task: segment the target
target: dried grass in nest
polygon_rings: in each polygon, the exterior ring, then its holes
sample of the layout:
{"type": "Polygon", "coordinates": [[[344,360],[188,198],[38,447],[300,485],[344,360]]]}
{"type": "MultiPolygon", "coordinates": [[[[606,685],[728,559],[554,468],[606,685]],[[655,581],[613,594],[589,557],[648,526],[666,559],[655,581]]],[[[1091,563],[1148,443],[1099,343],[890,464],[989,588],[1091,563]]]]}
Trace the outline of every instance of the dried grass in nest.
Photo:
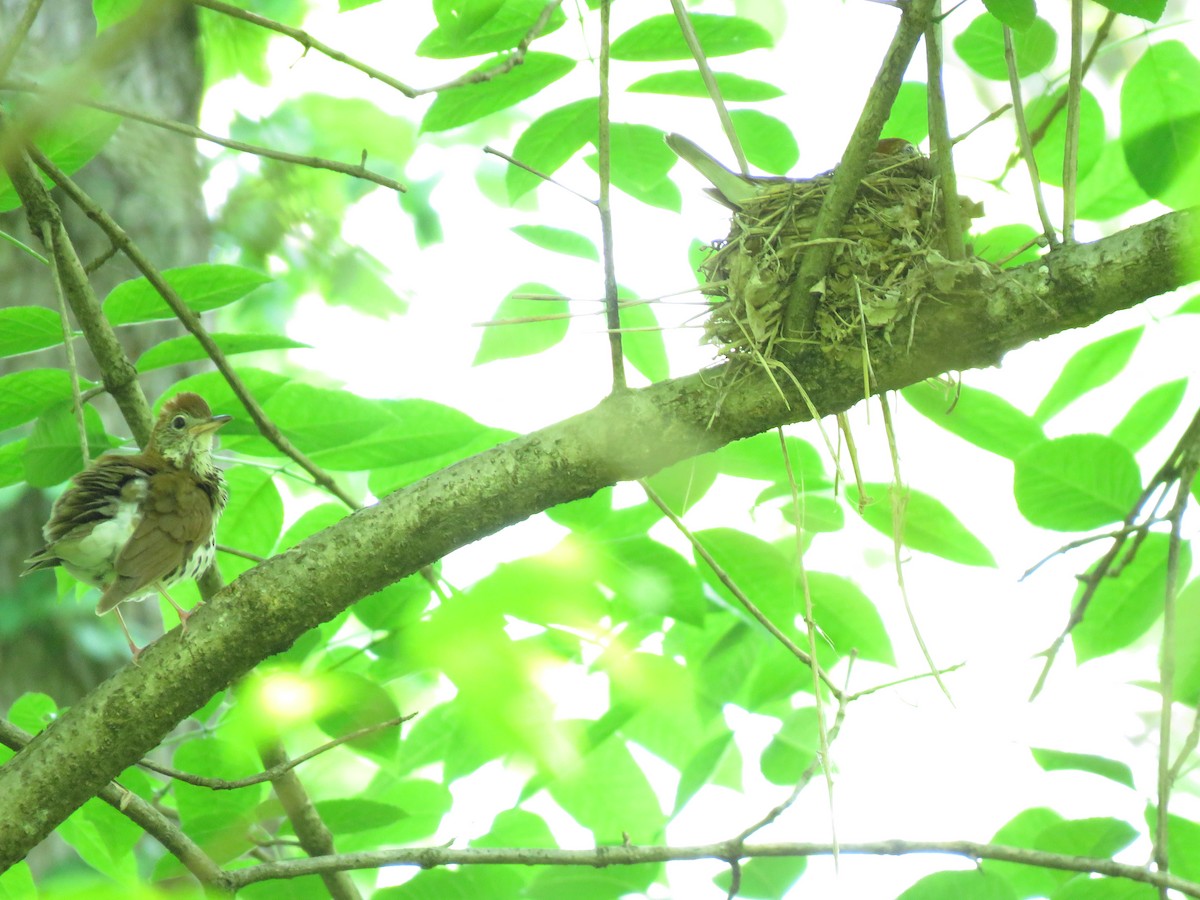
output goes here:
{"type": "MultiPolygon", "coordinates": [[[[930,177],[929,160],[917,155],[869,173],[860,184],[857,199],[840,236],[825,279],[814,288],[820,292],[815,325],[819,341],[827,350],[850,349],[861,353],[863,342],[894,341],[898,332],[906,337],[922,299],[938,293],[939,270],[946,262],[940,252],[935,180],[930,177]]],[[[761,192],[734,213],[728,238],[713,245],[713,252],[701,267],[707,279],[706,293],[725,298],[713,310],[706,325],[706,341],[716,344],[727,358],[773,359],[781,346],[786,306],[805,251],[812,245],[811,232],[833,173],[825,173],[811,179],[763,183],[761,192]]]]}

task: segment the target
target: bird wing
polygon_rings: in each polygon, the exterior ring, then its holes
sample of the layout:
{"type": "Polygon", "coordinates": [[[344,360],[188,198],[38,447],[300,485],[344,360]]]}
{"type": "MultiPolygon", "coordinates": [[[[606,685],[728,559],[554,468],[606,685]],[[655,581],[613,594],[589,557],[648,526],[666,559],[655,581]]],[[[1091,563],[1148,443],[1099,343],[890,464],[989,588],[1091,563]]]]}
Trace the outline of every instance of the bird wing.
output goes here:
{"type": "Polygon", "coordinates": [[[102,614],[180,570],[200,544],[208,540],[212,529],[212,504],[208,495],[188,473],[172,471],[158,473],[151,477],[148,492],[143,504],[142,522],[115,561],[116,577],[100,598],[96,613],[102,614]]]}

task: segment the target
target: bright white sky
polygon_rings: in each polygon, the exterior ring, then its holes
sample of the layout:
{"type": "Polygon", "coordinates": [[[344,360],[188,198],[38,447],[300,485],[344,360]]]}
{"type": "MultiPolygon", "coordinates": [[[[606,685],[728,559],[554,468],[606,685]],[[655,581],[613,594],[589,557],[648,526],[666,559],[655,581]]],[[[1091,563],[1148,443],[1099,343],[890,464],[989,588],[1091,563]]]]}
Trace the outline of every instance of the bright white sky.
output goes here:
{"type": "MultiPolygon", "coordinates": [[[[1031,805],[1050,805],[1066,817],[1115,815],[1137,823],[1153,791],[1155,697],[1128,684],[1132,678],[1154,678],[1154,642],[1135,661],[1097,661],[1078,670],[1065,652],[1044,695],[1031,705],[1025,699],[1040,667],[1032,656],[1047,646],[1065,621],[1074,577],[1091,559],[1086,553],[1049,566],[1028,583],[1017,584],[1021,572],[1062,543],[1062,536],[1030,527],[1017,514],[1011,496],[1012,465],[951,437],[904,407],[896,418],[906,481],[946,502],[998,557],[998,570],[974,570],[915,553],[905,575],[927,641],[938,664],[971,663],[949,680],[956,708],[926,681],[855,703],[835,747],[837,825],[842,841],[886,838],[987,840],[1010,816],[1031,805]],[[1093,777],[1041,773],[1028,753],[1029,745],[1099,753],[1131,763],[1138,779],[1137,795],[1093,777]]],[[[573,297],[602,295],[601,267],[536,249],[507,231],[515,224],[538,223],[581,231],[600,243],[594,210],[551,186],[538,189],[538,207],[512,211],[481,198],[475,178],[502,178],[502,163],[471,148],[444,148],[436,135],[421,146],[407,174],[411,180],[443,175],[431,202],[441,214],[445,243],[417,252],[408,220],[388,193],[377,189],[348,220],[345,235],[391,267],[394,287],[411,300],[411,313],[386,324],[306,299],[288,333],[315,346],[296,357],[363,395],[438,399],[490,424],[525,432],[594,406],[608,387],[607,348],[599,319],[578,320],[561,346],[532,358],[470,367],[481,334],[471,323],[488,320],[505,292],[525,281],[542,281],[573,297]]],[[[718,67],[776,83],[788,96],[756,107],[800,128],[801,159],[796,174],[821,172],[837,162],[897,21],[895,9],[863,0],[751,1],[704,4],[705,11],[751,10],[789,22],[777,50],[730,59],[718,67]]],[[[689,170],[678,176],[685,193],[683,216],[652,209],[614,191],[617,277],[644,296],[669,294],[694,285],[685,254],[690,239],[723,236],[727,213],[701,194],[702,181],[689,170]]],[[[441,83],[470,64],[417,59],[410,51],[433,26],[427,3],[383,2],[340,16],[329,2],[304,24],[313,35],[412,84],[441,83]]],[[[251,116],[267,113],[281,97],[313,91],[364,97],[415,121],[425,108],[282,38],[272,47],[277,81],[266,91],[243,83],[219,85],[207,98],[203,126],[222,133],[234,109],[251,116]]],[[[843,533],[820,537],[805,562],[813,570],[850,571],[881,608],[899,660],[898,670],[859,664],[857,687],[925,670],[905,620],[891,569],[890,542],[853,520],[843,533]]],[[[1111,429],[1131,402],[1156,383],[1188,375],[1199,337],[1191,317],[1152,322],[1120,387],[1077,403],[1051,422],[1050,435],[1111,429]]],[[[1087,342],[1171,311],[1192,292],[1156,300],[1081,333],[1066,334],[1009,354],[1002,368],[965,374],[965,383],[997,392],[1031,412],[1069,355],[1087,342]]],[[[812,860],[796,896],[893,898],[922,874],[965,862],[910,858],[844,858],[839,876],[827,860],[812,860]]],[[[1024,181],[1012,178],[1009,196],[978,183],[999,173],[1011,147],[1011,122],[1001,118],[956,150],[962,192],[984,201],[989,218],[977,227],[1035,220],[1024,181]]],[[[708,790],[670,828],[671,843],[718,841],[760,816],[786,794],[748,767],[746,793],[708,790]]],[[[681,132],[728,159],[709,104],[620,93],[614,94],[613,117],[681,132]]],[[[563,531],[539,518],[453,555],[445,565],[449,580],[466,585],[503,559],[549,550],[563,531]]],[[[784,533],[778,515],[746,513],[755,488],[714,491],[687,517],[692,529],[733,524],[772,538],[784,533]]],[[[509,807],[513,795],[480,796],[483,775],[454,791],[460,802],[436,839],[465,839],[487,830],[492,812],[509,807]]],[[[985,87],[953,67],[948,74],[952,133],[961,133],[1006,99],[998,83],[985,87]]],[[[819,783],[761,839],[829,840],[829,818],[823,785],[819,783]]],[[[860,404],[853,422],[867,480],[887,481],[891,468],[877,405],[867,419],[860,404]]],[[[666,331],[673,375],[686,374],[712,361],[693,328],[666,331]]],[[[675,897],[723,897],[709,882],[717,864],[685,863],[670,867],[675,897]]],[[[771,736],[768,724],[735,710],[729,716],[746,748],[760,748],[771,736]]],[[[521,128],[487,121],[474,127],[478,144],[509,150],[521,128]]],[[[562,94],[547,96],[538,113],[590,89],[596,73],[584,60],[562,94]]],[[[572,684],[570,716],[605,696],[602,678],[572,684]]],[[[583,59],[580,28],[570,21],[545,48],[583,59]]],[[[574,163],[556,176],[587,194],[595,192],[591,170],[574,163]]],[[[1145,476],[1157,468],[1181,426],[1139,456],[1145,476]]],[[[613,12],[614,35],[645,13],[644,4],[616,3],[613,12]]],[[[947,44],[983,7],[973,0],[948,21],[947,44]]],[[[1172,809],[1200,819],[1194,785],[1184,785],[1172,809]]],[[[1156,34],[1200,47],[1200,32],[1193,23],[1156,34]]],[[[643,67],[614,64],[617,88],[647,73],[643,67]]],[[[658,309],[663,324],[679,324],[693,309],[658,309]]],[[[1100,95],[1115,131],[1115,106],[1094,77],[1088,85],[1100,95]]],[[[560,832],[571,846],[590,846],[590,836],[577,830],[560,832]]],[[[1186,0],[1171,0],[1165,21],[1182,18],[1186,0]]],[[[1144,863],[1149,844],[1139,844],[1121,858],[1144,863]]],[[[1042,3],[1041,15],[1065,16],[1067,4],[1042,3]]],[[[1140,22],[1122,20],[1136,52],[1140,22]]],[[[793,430],[821,447],[813,425],[793,430]]],[[[1088,20],[1093,28],[1103,11],[1088,3],[1088,20]]],[[[1162,210],[1145,209],[1130,218],[1142,222],[1162,210]]],[[[1066,48],[1061,46],[1055,74],[1064,70],[1066,48]]],[[[920,58],[909,78],[924,80],[920,58]]],[[[1081,240],[1101,233],[1085,223],[1081,240]]],[[[1181,409],[1195,408],[1195,387],[1181,409]]],[[[655,534],[679,547],[677,535],[655,534]]]]}

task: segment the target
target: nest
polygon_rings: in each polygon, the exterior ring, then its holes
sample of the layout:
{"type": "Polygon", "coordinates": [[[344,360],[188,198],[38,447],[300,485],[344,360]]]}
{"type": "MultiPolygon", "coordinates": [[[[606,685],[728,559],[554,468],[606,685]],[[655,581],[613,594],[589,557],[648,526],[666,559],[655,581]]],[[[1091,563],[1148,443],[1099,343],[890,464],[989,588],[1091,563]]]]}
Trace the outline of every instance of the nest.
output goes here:
{"type": "MultiPolygon", "coordinates": [[[[814,326],[817,338],[828,352],[843,348],[860,354],[864,344],[893,343],[898,333],[909,336],[921,300],[952,288],[955,278],[941,252],[941,226],[937,211],[937,185],[927,158],[915,153],[898,161],[890,158],[863,177],[855,203],[839,238],[826,277],[813,288],[818,297],[814,326]]],[[[812,246],[811,233],[833,172],[809,179],[763,182],[760,192],[736,209],[727,239],[713,243],[713,251],[701,268],[707,280],[705,292],[721,298],[706,323],[706,341],[715,344],[727,358],[773,359],[781,348],[786,310],[804,253],[812,246]]]]}

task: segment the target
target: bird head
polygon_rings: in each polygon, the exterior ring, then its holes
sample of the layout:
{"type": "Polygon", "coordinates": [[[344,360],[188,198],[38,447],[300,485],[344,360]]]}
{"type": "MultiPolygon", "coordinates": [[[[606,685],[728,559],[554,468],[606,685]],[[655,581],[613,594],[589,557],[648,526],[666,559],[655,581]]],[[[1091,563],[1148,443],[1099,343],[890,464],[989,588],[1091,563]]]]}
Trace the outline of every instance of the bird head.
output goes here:
{"type": "Polygon", "coordinates": [[[233,418],[228,415],[214,416],[205,400],[195,393],[185,392],[170,399],[163,407],[155,423],[147,452],[158,455],[178,466],[205,469],[211,468],[211,452],[215,432],[233,418]]]}

